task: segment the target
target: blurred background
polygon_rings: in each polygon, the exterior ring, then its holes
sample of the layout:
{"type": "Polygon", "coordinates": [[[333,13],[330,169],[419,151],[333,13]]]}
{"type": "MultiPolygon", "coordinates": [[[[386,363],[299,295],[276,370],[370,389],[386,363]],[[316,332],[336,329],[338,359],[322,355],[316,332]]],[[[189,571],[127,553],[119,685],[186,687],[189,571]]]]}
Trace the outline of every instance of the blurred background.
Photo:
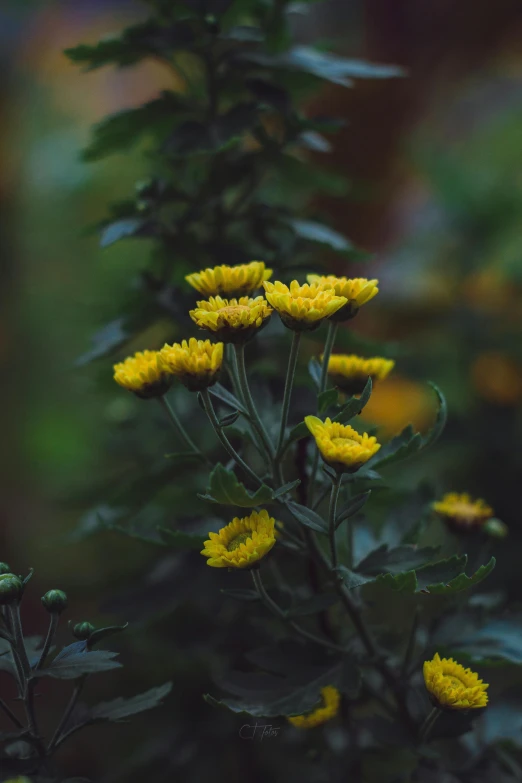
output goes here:
{"type": "MultiPolygon", "coordinates": [[[[390,355],[397,356],[397,370],[376,392],[364,414],[387,435],[397,434],[408,421],[425,430],[433,417],[434,399],[425,379],[436,381],[447,396],[451,415],[447,432],[435,452],[407,469],[408,483],[429,475],[437,491],[469,491],[485,498],[510,529],[511,542],[520,535],[519,479],[522,466],[522,220],[522,7],[519,1],[451,0],[341,0],[319,4],[310,19],[295,23],[298,38],[334,41],[337,51],[407,68],[408,78],[359,82],[354,89],[328,88],[315,100],[314,110],[346,117],[349,125],[334,139],[334,152],[319,162],[350,177],[349,198],[322,203],[333,224],[371,256],[356,273],[380,278],[381,294],[356,323],[361,339],[391,342],[390,355]]],[[[123,242],[101,251],[93,225],[103,217],[108,203],[122,198],[147,171],[147,162],[138,152],[87,165],[79,159],[91,126],[106,114],[142,103],[170,84],[172,77],[158,64],[83,74],[62,55],[63,49],[116,31],[143,16],[144,6],[112,0],[43,1],[3,0],[0,10],[0,260],[2,267],[0,322],[0,398],[2,414],[0,518],[1,558],[22,574],[32,565],[37,570],[25,605],[28,631],[43,632],[45,621],[38,597],[50,587],[63,587],[71,597],[70,619],[110,623],[134,619],[144,572],[153,584],[159,565],[153,548],[108,532],[77,542],[72,533],[93,499],[125,469],[112,458],[110,432],[143,416],[139,401],[114,386],[108,361],[77,368],[74,360],[88,349],[92,333],[111,315],[111,308],[150,248],[144,242],[123,242]],[[135,579],[136,595],[119,600],[122,584],[135,579]]],[[[146,725],[149,743],[140,749],[142,767],[151,771],[161,741],[179,750],[171,769],[184,769],[200,745],[188,723],[196,721],[200,739],[210,735],[216,716],[204,705],[187,708],[207,686],[204,672],[205,636],[196,611],[187,621],[192,632],[192,660],[175,647],[153,646],[173,621],[173,603],[157,597],[165,617],[145,632],[141,614],[120,644],[126,668],[114,678],[100,677],[91,698],[136,692],[171,678],[177,666],[177,708],[188,720],[177,739],[152,734],[149,728],[162,720],[161,710],[106,732],[89,729],[65,752],[64,769],[110,780],[130,779],[117,761],[146,725]]],[[[237,756],[249,743],[236,743],[224,768],[235,781],[237,756]]],[[[507,571],[512,591],[517,595],[517,570],[507,571]]]]}

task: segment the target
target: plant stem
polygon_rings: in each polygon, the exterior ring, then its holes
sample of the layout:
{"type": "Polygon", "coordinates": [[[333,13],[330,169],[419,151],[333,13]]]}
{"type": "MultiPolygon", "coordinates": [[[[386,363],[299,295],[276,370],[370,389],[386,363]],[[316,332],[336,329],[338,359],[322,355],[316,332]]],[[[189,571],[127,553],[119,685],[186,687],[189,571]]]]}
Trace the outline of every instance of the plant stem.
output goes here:
{"type": "Polygon", "coordinates": [[[62,741],[62,733],[75,707],[84,685],[87,676],[85,675],[78,679],[75,683],[73,692],[51,740],[48,747],[48,752],[51,753],[54,749],[62,741]]]}
{"type": "Polygon", "coordinates": [[[12,711],[5,701],[2,699],[0,699],[0,709],[4,711],[4,712],[17,727],[23,730],[24,726],[23,724],[12,711]]]}
{"type": "MultiPolygon", "coordinates": [[[[338,323],[330,320],[328,324],[328,329],[323,356],[321,368],[321,372],[319,390],[319,394],[323,393],[326,389],[329,360],[334,346],[338,328],[338,323]]],[[[316,445],[314,447],[314,455],[310,477],[309,502],[310,507],[313,502],[317,472],[319,464],[319,451],[316,445]]]]}
{"type": "Polygon", "coordinates": [[[407,677],[413,654],[415,647],[416,637],[416,633],[419,621],[419,617],[420,613],[419,606],[416,606],[411,626],[407,645],[401,670],[401,674],[403,678],[407,677]]]}
{"type": "Polygon", "coordinates": [[[215,412],[208,389],[201,391],[201,397],[205,411],[214,429],[219,440],[227,452],[243,471],[247,477],[254,481],[257,485],[261,486],[263,482],[257,475],[238,454],[226,436],[215,412]]]}
{"type": "Polygon", "coordinates": [[[262,581],[260,569],[253,569],[251,572],[255,587],[262,601],[269,610],[284,622],[289,624],[292,629],[301,636],[306,639],[320,645],[344,654],[348,652],[345,648],[328,641],[304,629],[288,617],[285,611],[278,606],[268,594],[262,581]]]}
{"type": "Polygon", "coordinates": [[[234,346],[237,360],[238,374],[238,378],[243,398],[249,414],[252,426],[258,435],[266,451],[268,457],[271,464],[273,464],[275,453],[274,448],[263,423],[258,413],[250,391],[246,370],[245,361],[245,347],[243,344],[234,346]]]}
{"type": "Polygon", "coordinates": [[[329,509],[329,538],[331,558],[332,568],[336,570],[338,563],[337,549],[336,542],[336,531],[335,527],[337,506],[342,477],[342,473],[337,473],[335,481],[332,482],[329,509]]]}
{"type": "Polygon", "coordinates": [[[234,393],[240,402],[246,402],[242,398],[242,394],[239,382],[236,355],[232,344],[226,344],[226,350],[227,366],[228,372],[234,393]]]}
{"type": "Polygon", "coordinates": [[[14,647],[17,653],[25,678],[29,677],[31,670],[30,664],[26,652],[21,622],[19,604],[9,605],[11,625],[14,641],[14,647]]]}
{"type": "Polygon", "coordinates": [[[204,461],[209,462],[192,440],[185,430],[174,409],[165,396],[157,398],[160,405],[173,425],[173,426],[189,451],[193,452],[198,458],[204,461]]]}
{"type": "Polygon", "coordinates": [[[51,646],[59,623],[59,616],[57,613],[53,612],[50,617],[50,621],[46,637],[42,651],[38,661],[35,667],[36,670],[40,669],[43,665],[49,652],[51,646]]]}
{"type": "Polygon", "coordinates": [[[276,460],[281,457],[287,423],[296,368],[301,338],[301,332],[295,331],[293,335],[285,383],[282,409],[281,422],[278,443],[276,451],[276,460]]]}
{"type": "Polygon", "coordinates": [[[420,729],[419,734],[419,741],[423,742],[427,741],[429,735],[436,721],[441,713],[441,710],[437,707],[433,707],[433,708],[426,718],[420,729]]]}

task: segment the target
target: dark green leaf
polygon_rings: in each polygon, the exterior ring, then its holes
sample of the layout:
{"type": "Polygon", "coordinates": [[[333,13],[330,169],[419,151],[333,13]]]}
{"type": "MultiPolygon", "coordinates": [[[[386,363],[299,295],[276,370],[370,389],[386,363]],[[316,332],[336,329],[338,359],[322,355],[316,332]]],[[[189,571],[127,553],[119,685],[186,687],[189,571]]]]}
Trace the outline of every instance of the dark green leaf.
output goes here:
{"type": "Polygon", "coordinates": [[[118,721],[159,706],[172,689],[172,683],[168,682],[161,686],[155,687],[142,694],[127,699],[120,697],[108,702],[101,703],[91,709],[89,722],[108,721],[118,721]]]}
{"type": "Polygon", "coordinates": [[[290,430],[286,441],[284,450],[293,442],[302,438],[310,436],[310,432],[305,422],[303,421],[290,430]]]}
{"type": "Polygon", "coordinates": [[[232,426],[236,422],[238,418],[241,414],[239,410],[236,410],[227,415],[220,419],[220,423],[221,427],[225,427],[232,426]]]}
{"type": "MultiPolygon", "coordinates": [[[[427,586],[427,592],[434,594],[449,594],[459,592],[463,590],[468,589],[482,581],[489,575],[496,565],[496,560],[493,556],[488,563],[481,566],[477,570],[473,575],[468,576],[464,573],[460,574],[447,583],[440,584],[432,583],[427,586]]],[[[417,573],[419,580],[419,585],[422,587],[425,583],[422,579],[422,571],[417,573]]]]}
{"type": "Polygon", "coordinates": [[[287,483],[275,491],[273,492],[272,499],[275,500],[281,497],[290,492],[300,484],[302,480],[298,479],[287,483]]]}
{"type": "Polygon", "coordinates": [[[360,397],[352,397],[344,404],[339,413],[332,420],[345,425],[356,416],[360,414],[370,399],[372,391],[372,381],[370,376],[360,397]]]}
{"type": "Polygon", "coordinates": [[[447,404],[444,396],[441,391],[433,382],[428,382],[433,389],[438,399],[438,410],[435,422],[433,427],[424,440],[423,447],[429,446],[435,443],[443,432],[447,419],[447,404]]]}
{"type": "Polygon", "coordinates": [[[338,602],[338,597],[334,595],[325,593],[316,595],[291,607],[286,613],[287,618],[292,618],[319,613],[329,608],[338,602]]]}
{"type": "Polygon", "coordinates": [[[183,531],[165,528],[158,528],[165,543],[177,550],[202,550],[204,539],[204,534],[196,534],[183,531]]]}
{"type": "Polygon", "coordinates": [[[338,398],[338,393],[337,389],[329,389],[319,394],[318,399],[318,409],[319,413],[324,413],[330,407],[336,403],[338,398]]]}
{"type": "Polygon", "coordinates": [[[233,408],[240,411],[243,415],[247,413],[246,409],[238,399],[223,386],[219,382],[209,388],[209,393],[221,401],[233,408]]]}
{"type": "Polygon", "coordinates": [[[377,583],[397,591],[441,595],[450,595],[472,587],[487,577],[494,567],[496,558],[491,558],[488,564],[482,566],[470,577],[463,572],[467,561],[466,555],[460,557],[456,555],[451,558],[413,570],[395,574],[389,573],[380,575],[376,578],[377,583]]]}
{"type": "Polygon", "coordinates": [[[338,514],[335,525],[336,529],[347,519],[354,515],[363,508],[371,494],[371,490],[367,490],[367,491],[356,495],[352,498],[350,500],[338,514]]]}
{"type": "Polygon", "coordinates": [[[433,547],[419,548],[412,546],[402,546],[390,549],[384,544],[369,554],[357,567],[357,571],[368,575],[372,575],[376,576],[382,573],[398,574],[405,571],[410,571],[426,564],[433,560],[439,549],[433,547]]]}
{"type": "Polygon", "coordinates": [[[351,242],[339,233],[328,227],[318,222],[294,219],[287,221],[299,238],[315,242],[326,245],[339,252],[343,252],[351,250],[353,246],[351,242]]]}
{"type": "Polygon", "coordinates": [[[273,495],[272,490],[264,484],[254,493],[249,492],[245,487],[237,478],[234,473],[228,470],[218,463],[212,471],[210,475],[208,488],[206,494],[198,496],[203,499],[214,503],[218,503],[226,505],[235,505],[247,508],[252,508],[272,501],[273,495]]]}
{"type": "Polygon", "coordinates": [[[418,433],[414,433],[412,426],[409,423],[400,434],[393,438],[390,442],[383,446],[369,464],[373,467],[381,467],[390,463],[398,461],[418,452],[422,446],[422,436],[418,433]]]}
{"type": "Polygon", "coordinates": [[[75,365],[79,367],[84,365],[95,359],[103,357],[121,345],[129,339],[130,333],[125,322],[125,318],[119,318],[109,323],[93,335],[92,340],[92,348],[77,359],[75,365]]]}
{"type": "Polygon", "coordinates": [[[58,658],[58,656],[46,667],[38,671],[38,677],[50,677],[60,679],[75,679],[85,674],[91,674],[111,670],[122,666],[118,661],[113,660],[118,653],[104,650],[99,651],[87,651],[77,653],[58,658]]]}
{"type": "Polygon", "coordinates": [[[354,572],[344,566],[339,566],[337,570],[342,576],[344,586],[350,590],[364,585],[374,581],[374,577],[368,577],[362,574],[354,572]]]}
{"type": "Polygon", "coordinates": [[[119,633],[123,631],[128,627],[129,623],[125,623],[124,625],[120,626],[110,626],[98,629],[92,632],[88,640],[88,648],[90,648],[104,639],[119,633]]]}
{"type": "Polygon", "coordinates": [[[146,218],[142,217],[130,217],[114,221],[103,228],[101,233],[100,244],[102,248],[107,247],[122,239],[130,237],[150,235],[151,222],[146,218]]]}
{"type": "Polygon", "coordinates": [[[328,527],[322,518],[314,511],[302,505],[289,501],[285,504],[296,520],[301,524],[313,530],[324,534],[328,534],[328,527]]]}

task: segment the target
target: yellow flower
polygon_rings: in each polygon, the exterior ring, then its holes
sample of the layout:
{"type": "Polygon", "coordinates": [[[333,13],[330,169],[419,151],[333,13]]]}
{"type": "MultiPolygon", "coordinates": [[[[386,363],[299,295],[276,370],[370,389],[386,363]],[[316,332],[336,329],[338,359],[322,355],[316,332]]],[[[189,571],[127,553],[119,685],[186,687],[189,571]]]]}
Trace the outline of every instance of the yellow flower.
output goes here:
{"type": "Polygon", "coordinates": [[[249,263],[234,266],[222,265],[200,271],[186,276],[187,282],[201,294],[208,297],[217,295],[238,296],[249,294],[261,287],[264,280],[269,280],[272,274],[272,270],[266,269],[264,261],[253,261],[249,263]]]}
{"type": "Polygon", "coordinates": [[[339,692],[334,686],[327,686],[321,689],[322,704],[310,712],[302,715],[288,717],[287,720],[293,725],[299,728],[313,728],[330,720],[336,716],[339,710],[341,697],[339,692]]]}
{"type": "Polygon", "coordinates": [[[213,332],[217,338],[227,343],[243,343],[252,337],[267,321],[273,311],[261,295],[255,298],[243,297],[236,299],[222,299],[219,295],[210,299],[197,302],[197,307],[190,312],[191,319],[201,328],[213,332]]]}
{"type": "Polygon", "coordinates": [[[204,341],[191,338],[188,342],[184,339],[181,344],[165,345],[160,352],[161,361],[169,373],[177,378],[191,391],[200,391],[216,383],[223,358],[223,343],[212,343],[208,340],[204,341]]]}
{"type": "Polygon", "coordinates": [[[469,530],[478,528],[485,524],[488,520],[494,516],[494,511],[483,499],[473,500],[468,493],[447,493],[440,501],[433,503],[433,508],[436,513],[443,517],[447,523],[461,530],[469,530]]]}
{"type": "Polygon", "coordinates": [[[355,355],[334,354],[329,357],[328,372],[336,386],[348,394],[361,394],[370,376],[374,385],[377,381],[384,380],[394,367],[395,361],[378,357],[366,359],[355,355]]]}
{"type": "Polygon", "coordinates": [[[134,356],[128,357],[123,361],[114,365],[114,380],[121,386],[134,393],[139,397],[145,399],[162,396],[169,389],[171,378],[163,363],[160,352],[147,350],[142,352],[137,352],[134,356]]]}
{"type": "Polygon", "coordinates": [[[214,567],[243,568],[249,568],[268,553],[276,543],[275,530],[275,520],[269,516],[265,509],[259,512],[253,511],[250,515],[241,519],[236,517],[225,527],[220,529],[218,533],[209,532],[209,540],[204,542],[204,548],[200,553],[208,558],[207,565],[214,567]]]}
{"type": "Polygon", "coordinates": [[[280,282],[264,282],[265,294],[268,301],[278,313],[284,324],[289,328],[295,331],[315,330],[323,320],[330,317],[348,302],[345,297],[337,296],[333,290],[317,284],[311,285],[306,284],[301,286],[295,279],[289,287],[280,282]]]}
{"type": "Polygon", "coordinates": [[[365,433],[361,435],[349,425],[343,425],[337,422],[332,422],[329,417],[323,422],[315,416],[305,416],[305,423],[315,439],[318,448],[324,461],[333,467],[339,472],[355,472],[375,454],[381,447],[376,438],[365,433]]]}
{"type": "Polygon", "coordinates": [[[347,304],[334,315],[333,320],[340,321],[347,320],[354,317],[362,306],[376,296],[379,290],[377,279],[355,278],[337,277],[333,275],[326,276],[322,276],[315,274],[308,274],[307,279],[310,284],[316,284],[320,286],[324,289],[333,289],[336,295],[347,298],[347,304]]]}
{"type": "Polygon", "coordinates": [[[424,681],[427,689],[437,706],[443,709],[460,710],[475,709],[485,707],[489,701],[486,691],[489,686],[479,679],[477,674],[459,664],[452,659],[441,658],[436,652],[433,660],[425,662],[423,668],[424,681]]]}

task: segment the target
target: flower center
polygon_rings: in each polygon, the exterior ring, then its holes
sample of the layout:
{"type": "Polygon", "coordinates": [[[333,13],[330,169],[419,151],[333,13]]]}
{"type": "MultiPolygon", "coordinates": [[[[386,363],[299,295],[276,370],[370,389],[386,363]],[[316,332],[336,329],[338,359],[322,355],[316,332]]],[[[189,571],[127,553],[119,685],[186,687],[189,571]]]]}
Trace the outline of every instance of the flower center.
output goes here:
{"type": "Polygon", "coordinates": [[[230,541],[227,547],[227,551],[233,551],[237,549],[240,545],[244,543],[249,539],[250,539],[252,535],[252,531],[247,531],[242,533],[241,533],[230,541]]]}
{"type": "Polygon", "coordinates": [[[250,312],[250,308],[246,305],[230,305],[220,309],[220,312],[229,316],[233,316],[238,315],[243,312],[250,312]]]}
{"type": "Polygon", "coordinates": [[[460,687],[464,686],[464,683],[457,677],[453,675],[445,675],[445,679],[448,683],[448,684],[453,686],[456,687],[460,687]]]}
{"type": "Polygon", "coordinates": [[[335,437],[331,439],[332,444],[339,447],[342,446],[350,446],[359,445],[357,441],[351,438],[341,437],[335,437]]]}

